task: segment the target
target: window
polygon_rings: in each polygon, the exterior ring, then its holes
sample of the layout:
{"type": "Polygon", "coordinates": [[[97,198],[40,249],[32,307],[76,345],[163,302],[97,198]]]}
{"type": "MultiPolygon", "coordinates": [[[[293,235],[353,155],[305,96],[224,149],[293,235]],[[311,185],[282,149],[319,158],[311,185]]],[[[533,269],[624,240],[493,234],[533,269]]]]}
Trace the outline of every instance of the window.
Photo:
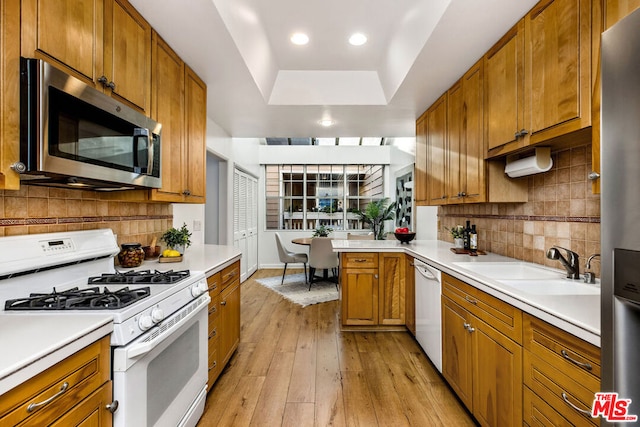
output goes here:
{"type": "Polygon", "coordinates": [[[364,210],[367,204],[373,200],[378,200],[384,197],[384,167],[380,165],[265,165],[266,185],[266,227],[271,230],[288,229],[312,230],[321,225],[329,226],[335,230],[356,230],[367,228],[360,220],[358,212],[364,210]]]}

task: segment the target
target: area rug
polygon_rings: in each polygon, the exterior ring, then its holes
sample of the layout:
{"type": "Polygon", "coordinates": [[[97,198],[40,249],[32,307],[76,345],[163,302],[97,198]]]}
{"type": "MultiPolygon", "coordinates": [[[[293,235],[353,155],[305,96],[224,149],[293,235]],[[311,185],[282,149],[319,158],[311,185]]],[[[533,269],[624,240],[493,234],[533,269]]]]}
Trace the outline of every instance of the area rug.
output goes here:
{"type": "Polygon", "coordinates": [[[304,307],[314,304],[336,300],[340,298],[335,283],[327,281],[321,281],[313,283],[310,290],[303,273],[298,274],[285,275],[284,283],[281,285],[282,276],[278,276],[260,279],[255,279],[258,283],[278,293],[289,300],[304,307]]]}

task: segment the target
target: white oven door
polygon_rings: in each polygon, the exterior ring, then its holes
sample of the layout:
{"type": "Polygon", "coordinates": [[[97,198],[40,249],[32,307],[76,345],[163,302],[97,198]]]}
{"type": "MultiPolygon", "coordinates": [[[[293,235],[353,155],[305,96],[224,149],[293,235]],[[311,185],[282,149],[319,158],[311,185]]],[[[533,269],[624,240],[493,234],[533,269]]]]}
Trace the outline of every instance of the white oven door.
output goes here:
{"type": "Polygon", "coordinates": [[[120,404],[114,415],[114,427],[195,425],[203,410],[207,378],[207,342],[208,334],[207,309],[210,298],[206,293],[166,319],[133,342],[113,349],[113,376],[114,398],[120,404]]]}

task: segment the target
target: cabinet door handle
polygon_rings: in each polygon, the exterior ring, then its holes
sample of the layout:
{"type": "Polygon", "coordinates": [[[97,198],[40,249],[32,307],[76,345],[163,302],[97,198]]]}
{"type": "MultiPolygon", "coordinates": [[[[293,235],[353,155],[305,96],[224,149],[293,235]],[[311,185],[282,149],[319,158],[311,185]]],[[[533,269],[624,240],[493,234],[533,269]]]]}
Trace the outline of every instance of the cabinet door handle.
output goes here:
{"type": "Polygon", "coordinates": [[[354,259],[351,261],[358,263],[363,263],[367,262],[367,259],[354,259]]]}
{"type": "Polygon", "coordinates": [[[57,393],[45,400],[41,402],[37,403],[31,403],[27,408],[27,412],[30,413],[34,411],[36,409],[40,407],[48,404],[59,397],[66,392],[69,386],[69,382],[64,382],[57,393]]]}
{"type": "Polygon", "coordinates": [[[113,413],[117,410],[119,406],[119,402],[116,400],[108,404],[104,407],[110,412],[113,413]]]}
{"type": "Polygon", "coordinates": [[[210,371],[216,368],[217,364],[217,361],[214,361],[213,365],[208,368],[209,372],[210,371]]]}
{"type": "Polygon", "coordinates": [[[97,79],[97,82],[103,84],[101,85],[106,86],[108,81],[107,77],[103,75],[97,79]]]}
{"type": "Polygon", "coordinates": [[[115,91],[116,84],[112,81],[111,81],[105,85],[109,88],[113,91],[115,91]]]}
{"type": "Polygon", "coordinates": [[[375,274],[374,277],[376,279],[378,279],[378,274],[375,274]]]}
{"type": "Polygon", "coordinates": [[[591,371],[593,366],[589,363],[584,362],[580,362],[576,360],[569,356],[568,352],[566,350],[562,349],[560,353],[565,359],[578,366],[584,369],[591,371]]]}
{"type": "Polygon", "coordinates": [[[217,334],[217,328],[214,328],[210,335],[209,334],[209,338],[212,338],[216,336],[217,334]]]}
{"type": "Polygon", "coordinates": [[[465,299],[466,301],[474,305],[477,305],[477,300],[476,300],[472,298],[467,295],[466,294],[465,299]]]}
{"type": "Polygon", "coordinates": [[[578,412],[586,415],[591,416],[591,411],[589,410],[585,410],[578,407],[574,404],[569,401],[568,399],[568,395],[564,392],[562,392],[561,395],[562,399],[572,408],[578,412]]]}
{"type": "Polygon", "coordinates": [[[226,301],[222,301],[221,300],[220,305],[225,306],[226,306],[226,301]]]}
{"type": "Polygon", "coordinates": [[[218,286],[217,283],[213,285],[206,290],[210,292],[211,291],[212,291],[216,290],[218,286]]]}

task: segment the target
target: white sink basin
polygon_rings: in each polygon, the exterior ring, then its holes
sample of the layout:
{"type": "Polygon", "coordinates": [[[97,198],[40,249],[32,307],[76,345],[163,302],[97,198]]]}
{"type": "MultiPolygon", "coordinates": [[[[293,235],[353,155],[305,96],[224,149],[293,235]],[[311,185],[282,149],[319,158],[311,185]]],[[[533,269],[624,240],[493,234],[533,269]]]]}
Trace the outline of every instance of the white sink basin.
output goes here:
{"type": "Polygon", "coordinates": [[[517,290],[531,294],[542,295],[600,295],[600,287],[588,284],[578,281],[572,281],[569,279],[544,279],[542,280],[501,280],[500,282],[517,290]]]}
{"type": "Polygon", "coordinates": [[[565,275],[561,272],[555,271],[541,266],[539,267],[529,263],[519,262],[454,262],[453,264],[457,266],[468,270],[474,273],[496,280],[513,280],[562,279],[565,275]]]}

